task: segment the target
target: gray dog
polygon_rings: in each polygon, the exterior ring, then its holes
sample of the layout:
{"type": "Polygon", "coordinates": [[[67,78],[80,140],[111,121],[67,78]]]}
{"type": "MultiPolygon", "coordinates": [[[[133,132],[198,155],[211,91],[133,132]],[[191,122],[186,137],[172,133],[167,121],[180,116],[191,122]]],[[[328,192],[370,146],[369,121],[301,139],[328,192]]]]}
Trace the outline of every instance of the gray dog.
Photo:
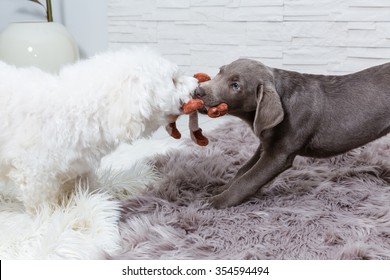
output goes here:
{"type": "Polygon", "coordinates": [[[202,84],[196,91],[196,97],[202,99],[207,107],[215,106],[223,102],[228,104],[229,113],[242,119],[251,126],[256,136],[260,138],[261,143],[253,157],[241,168],[233,179],[225,186],[221,193],[211,198],[212,205],[217,208],[223,208],[238,205],[254,194],[263,186],[291,166],[295,156],[322,157],[334,156],[365,144],[385,135],[390,132],[390,63],[370,68],[353,74],[340,76],[311,75],[267,67],[259,62],[248,59],[240,59],[220,68],[219,74],[211,80],[202,84]]]}

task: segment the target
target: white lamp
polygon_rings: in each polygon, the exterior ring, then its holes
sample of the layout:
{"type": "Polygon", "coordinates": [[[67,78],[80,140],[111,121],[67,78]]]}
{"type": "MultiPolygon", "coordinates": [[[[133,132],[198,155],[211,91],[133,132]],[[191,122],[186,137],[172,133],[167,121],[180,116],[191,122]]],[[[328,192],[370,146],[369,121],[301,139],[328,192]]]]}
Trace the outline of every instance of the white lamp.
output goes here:
{"type": "Polygon", "coordinates": [[[0,35],[0,60],[18,66],[36,66],[46,71],[53,72],[58,72],[60,68],[66,64],[75,62],[79,58],[79,54],[77,46],[74,40],[65,27],[59,23],[53,22],[21,22],[19,23],[11,23],[0,35]]]}

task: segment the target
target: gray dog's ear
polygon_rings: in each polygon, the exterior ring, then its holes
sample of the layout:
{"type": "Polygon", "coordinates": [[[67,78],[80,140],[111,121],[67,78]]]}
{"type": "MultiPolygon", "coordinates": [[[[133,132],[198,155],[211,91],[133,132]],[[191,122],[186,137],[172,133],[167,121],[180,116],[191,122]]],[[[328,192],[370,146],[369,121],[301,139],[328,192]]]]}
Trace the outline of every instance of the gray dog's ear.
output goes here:
{"type": "Polygon", "coordinates": [[[257,90],[257,105],[255,117],[253,126],[255,134],[259,136],[265,130],[273,127],[277,125],[282,121],[284,117],[284,113],[279,95],[277,93],[274,85],[270,83],[266,83],[266,84],[259,86],[257,90]]]}

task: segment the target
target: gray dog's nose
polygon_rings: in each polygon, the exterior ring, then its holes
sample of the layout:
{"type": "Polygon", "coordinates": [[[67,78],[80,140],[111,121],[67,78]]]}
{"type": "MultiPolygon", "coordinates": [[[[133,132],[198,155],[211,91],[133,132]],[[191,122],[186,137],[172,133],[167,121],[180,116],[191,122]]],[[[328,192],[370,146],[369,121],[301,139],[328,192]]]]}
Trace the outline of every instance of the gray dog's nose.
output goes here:
{"type": "Polygon", "coordinates": [[[194,95],[195,98],[201,98],[205,96],[206,95],[205,91],[202,87],[198,86],[195,90],[194,95]]]}

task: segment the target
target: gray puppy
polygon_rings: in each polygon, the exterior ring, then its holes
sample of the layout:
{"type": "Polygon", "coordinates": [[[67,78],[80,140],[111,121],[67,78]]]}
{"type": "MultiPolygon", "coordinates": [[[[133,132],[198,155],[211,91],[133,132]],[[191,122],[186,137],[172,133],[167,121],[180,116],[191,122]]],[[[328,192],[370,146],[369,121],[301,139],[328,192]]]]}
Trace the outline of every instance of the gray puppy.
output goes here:
{"type": "Polygon", "coordinates": [[[253,157],[240,169],[236,175],[224,188],[220,194],[212,197],[211,202],[215,208],[223,208],[238,205],[256,193],[259,189],[285,170],[291,167],[295,156],[322,157],[334,156],[365,144],[385,135],[390,132],[390,63],[370,68],[353,74],[340,76],[311,75],[267,67],[261,63],[250,59],[240,59],[220,68],[219,74],[211,80],[202,84],[196,91],[196,97],[202,99],[209,108],[223,102],[228,104],[229,113],[242,119],[251,126],[256,136],[260,138],[261,143],[253,157]]]}

